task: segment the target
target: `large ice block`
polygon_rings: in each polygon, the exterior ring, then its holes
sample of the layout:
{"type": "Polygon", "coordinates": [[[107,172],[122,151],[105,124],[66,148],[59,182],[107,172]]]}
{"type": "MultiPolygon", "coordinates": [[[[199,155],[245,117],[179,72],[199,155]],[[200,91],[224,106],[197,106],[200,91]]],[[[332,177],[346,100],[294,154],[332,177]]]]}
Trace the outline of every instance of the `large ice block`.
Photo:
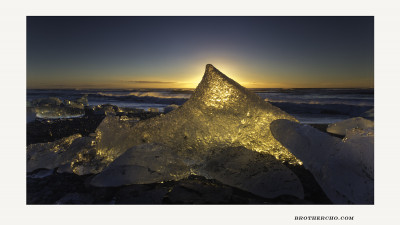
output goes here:
{"type": "Polygon", "coordinates": [[[166,114],[140,122],[134,125],[127,125],[128,123],[112,117],[106,118],[96,131],[97,135],[98,151],[106,155],[111,161],[120,155],[128,148],[137,145],[147,143],[159,143],[171,148],[175,148],[187,153],[197,152],[198,153],[205,152],[213,148],[233,147],[242,146],[251,150],[270,154],[282,162],[286,161],[293,164],[302,163],[276,140],[271,134],[269,126],[271,122],[277,119],[285,119],[296,121],[296,119],[278,108],[273,106],[226,76],[209,64],[202,80],[188,101],[180,107],[166,114]]]}
{"type": "Polygon", "coordinates": [[[373,130],[365,131],[358,129],[351,130],[343,140],[322,132],[310,126],[301,124],[286,120],[277,120],[271,123],[272,134],[295,155],[303,161],[305,168],[311,171],[317,181],[333,203],[342,204],[374,204],[374,195],[373,138],[373,130]]]}

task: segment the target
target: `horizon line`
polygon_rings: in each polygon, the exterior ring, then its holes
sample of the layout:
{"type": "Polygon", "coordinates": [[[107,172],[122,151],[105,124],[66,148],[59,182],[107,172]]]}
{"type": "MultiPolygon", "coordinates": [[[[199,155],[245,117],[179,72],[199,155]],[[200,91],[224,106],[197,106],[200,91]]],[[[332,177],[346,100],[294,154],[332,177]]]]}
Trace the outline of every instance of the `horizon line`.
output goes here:
{"type": "MultiPolygon", "coordinates": [[[[98,87],[100,88],[26,88],[26,90],[96,90],[100,89],[107,90],[119,90],[124,89],[122,90],[139,89],[190,89],[194,90],[197,88],[182,88],[178,87],[162,88],[150,87],[130,88],[104,88],[98,87]]],[[[247,89],[374,89],[374,87],[288,87],[285,88],[281,87],[272,87],[254,88],[250,88],[244,87],[247,89]]]]}

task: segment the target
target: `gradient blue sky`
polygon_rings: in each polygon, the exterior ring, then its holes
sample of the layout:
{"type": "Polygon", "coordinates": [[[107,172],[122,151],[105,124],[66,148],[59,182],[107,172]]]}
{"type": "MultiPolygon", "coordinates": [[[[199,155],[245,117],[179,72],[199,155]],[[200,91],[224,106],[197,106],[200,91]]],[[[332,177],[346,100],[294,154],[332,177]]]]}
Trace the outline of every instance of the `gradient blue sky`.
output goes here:
{"type": "Polygon", "coordinates": [[[374,87],[374,17],[368,17],[35,17],[29,16],[27,20],[27,88],[195,88],[204,73],[205,65],[211,63],[222,72],[246,87],[253,88],[344,88],[374,87]]]}

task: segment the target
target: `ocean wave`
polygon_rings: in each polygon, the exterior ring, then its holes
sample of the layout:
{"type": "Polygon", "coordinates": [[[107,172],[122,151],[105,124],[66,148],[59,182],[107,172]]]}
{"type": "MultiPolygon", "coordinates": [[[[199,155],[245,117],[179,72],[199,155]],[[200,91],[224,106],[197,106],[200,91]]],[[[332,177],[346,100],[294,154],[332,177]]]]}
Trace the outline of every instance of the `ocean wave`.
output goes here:
{"type": "Polygon", "coordinates": [[[169,99],[173,98],[186,99],[190,98],[191,94],[187,93],[180,93],[160,92],[138,92],[118,93],[114,93],[98,92],[97,95],[109,97],[126,97],[130,96],[143,97],[149,97],[162,98],[169,99]]]}
{"type": "Polygon", "coordinates": [[[182,96],[172,95],[168,96],[149,93],[138,93],[134,92],[124,93],[120,93],[112,92],[114,93],[102,92],[96,92],[98,93],[89,94],[88,97],[89,104],[92,104],[94,102],[103,102],[103,104],[107,104],[107,103],[111,104],[128,103],[144,103],[163,104],[168,105],[172,104],[181,105],[189,99],[180,97],[182,96]]]}
{"type": "Polygon", "coordinates": [[[354,100],[346,100],[342,99],[338,100],[327,99],[323,100],[319,100],[299,99],[289,99],[291,100],[283,99],[269,99],[267,98],[263,100],[272,103],[286,103],[299,104],[320,105],[342,105],[363,106],[369,106],[373,107],[374,105],[373,99],[372,101],[354,100]]]}
{"type": "Polygon", "coordinates": [[[269,102],[273,105],[291,114],[305,114],[336,115],[342,115],[355,116],[359,116],[366,111],[372,109],[374,106],[358,105],[334,104],[311,104],[303,103],[281,102],[269,102]]]}

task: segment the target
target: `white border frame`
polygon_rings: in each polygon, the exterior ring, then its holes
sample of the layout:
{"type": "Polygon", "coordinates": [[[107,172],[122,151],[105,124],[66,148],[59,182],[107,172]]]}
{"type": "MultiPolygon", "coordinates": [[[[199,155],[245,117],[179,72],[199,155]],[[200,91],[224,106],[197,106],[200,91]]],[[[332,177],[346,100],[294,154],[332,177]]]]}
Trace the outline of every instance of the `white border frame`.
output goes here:
{"type": "Polygon", "coordinates": [[[166,223],[177,224],[248,224],[256,222],[263,224],[284,224],[293,223],[298,224],[315,223],[320,225],[321,221],[295,221],[294,216],[322,215],[327,216],[354,216],[354,221],[325,221],[322,223],[398,224],[400,180],[397,174],[400,148],[397,141],[400,137],[397,131],[399,106],[397,102],[400,77],[399,53],[400,29],[399,4],[395,1],[351,1],[347,0],[325,1],[312,0],[294,1],[259,1],[249,0],[240,2],[207,0],[190,2],[181,0],[167,1],[110,1],[96,0],[84,1],[80,0],[58,1],[42,0],[32,1],[2,1],[0,8],[0,46],[1,104],[1,162],[0,220],[2,224],[26,223],[31,224],[106,224],[121,223],[136,224],[141,223],[162,224],[166,223]],[[213,206],[91,206],[34,206],[26,205],[25,146],[26,125],[25,120],[26,76],[26,17],[35,15],[154,15],[224,15],[241,16],[256,15],[260,16],[333,15],[375,16],[375,138],[375,205],[359,206],[321,206],[317,205],[303,206],[298,205],[288,206],[277,205],[213,206]]]}

